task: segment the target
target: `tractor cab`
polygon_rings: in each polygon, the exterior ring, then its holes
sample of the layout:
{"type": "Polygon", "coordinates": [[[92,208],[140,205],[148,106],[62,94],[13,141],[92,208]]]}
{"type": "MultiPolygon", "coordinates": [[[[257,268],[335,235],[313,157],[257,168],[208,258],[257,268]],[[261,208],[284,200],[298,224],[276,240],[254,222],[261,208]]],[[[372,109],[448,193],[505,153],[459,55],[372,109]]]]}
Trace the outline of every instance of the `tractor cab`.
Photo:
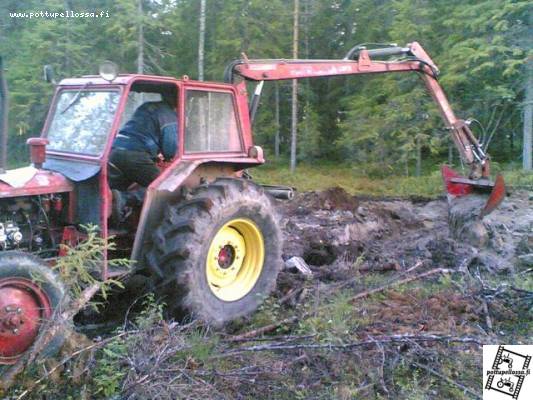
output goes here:
{"type": "MultiPolygon", "coordinates": [[[[108,163],[112,143],[119,130],[129,120],[136,109],[145,102],[161,101],[164,96],[172,96],[177,100],[180,83],[172,78],[120,76],[109,82],[98,76],[86,76],[81,78],[64,80],[58,85],[41,137],[46,140],[46,159],[43,164],[44,169],[60,173],[73,182],[76,202],[73,218],[73,223],[99,225],[103,230],[103,234],[107,230],[111,203],[109,181],[109,174],[113,172],[108,163]]],[[[176,107],[176,121],[180,110],[176,107]]]]}
{"type": "MultiPolygon", "coordinates": [[[[194,82],[185,77],[181,79],[141,75],[121,75],[107,80],[99,76],[87,76],[61,81],[57,88],[41,137],[46,140],[46,159],[43,163],[43,169],[60,173],[74,183],[73,196],[75,205],[71,216],[73,223],[83,225],[92,224],[100,226],[103,236],[114,235],[123,246],[121,255],[130,255],[138,259],[140,255],[143,232],[162,216],[162,204],[178,196],[178,188],[192,187],[202,182],[212,181],[225,168],[227,174],[233,175],[247,166],[263,163],[261,152],[252,146],[247,109],[247,98],[242,89],[234,85],[215,83],[194,82]],[[178,145],[175,157],[171,160],[159,160],[160,176],[149,186],[143,206],[133,212],[127,220],[118,224],[111,218],[113,210],[109,176],[117,172],[108,162],[114,138],[138,107],[147,102],[157,102],[168,96],[176,98],[177,141],[178,145]],[[138,243],[133,255],[130,250],[134,242],[138,243]]],[[[131,190],[139,189],[132,184],[131,190]]]]}
{"type": "MultiPolygon", "coordinates": [[[[51,196],[48,200],[56,211],[54,237],[46,242],[74,244],[84,238],[82,226],[97,225],[104,238],[114,236],[117,243],[117,254],[109,254],[107,258],[128,257],[141,262],[144,255],[143,245],[147,236],[162,217],[166,204],[179,198],[185,189],[209,182],[220,176],[240,176],[244,168],[264,163],[261,149],[253,145],[248,114],[248,101],[244,85],[190,81],[186,76],[181,79],[157,76],[101,74],[63,80],[58,84],[40,137],[27,140],[35,173],[23,186],[15,189],[0,182],[3,197],[16,197],[35,194],[51,196]],[[168,97],[175,99],[175,110],[177,125],[177,151],[172,159],[156,162],[161,174],[146,189],[143,201],[124,218],[113,218],[113,189],[109,178],[119,172],[109,162],[114,138],[130,119],[137,108],[147,102],[158,102],[168,97]]],[[[108,277],[110,272],[104,264],[103,276],[108,277]]],[[[5,249],[20,248],[21,243],[17,243],[5,249]]],[[[128,190],[139,190],[139,185],[133,184],[128,190]]],[[[48,251],[50,257],[56,256],[58,252],[48,251]]]]}

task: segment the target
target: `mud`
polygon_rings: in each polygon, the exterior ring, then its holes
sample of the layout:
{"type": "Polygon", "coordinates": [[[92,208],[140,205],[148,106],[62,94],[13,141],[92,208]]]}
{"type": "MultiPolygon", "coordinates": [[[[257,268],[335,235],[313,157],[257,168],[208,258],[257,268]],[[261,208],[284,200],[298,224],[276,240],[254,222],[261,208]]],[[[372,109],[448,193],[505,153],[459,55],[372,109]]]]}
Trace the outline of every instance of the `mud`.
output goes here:
{"type": "Polygon", "coordinates": [[[530,192],[518,191],[509,195],[498,209],[481,221],[478,216],[486,198],[424,200],[420,199],[380,199],[360,198],[350,195],[340,188],[333,188],[319,193],[311,192],[299,194],[291,201],[278,203],[282,216],[282,227],[285,238],[283,253],[284,260],[296,256],[302,257],[322,281],[339,280],[352,273],[354,268],[366,271],[389,269],[404,270],[420,262],[429,267],[464,268],[475,266],[485,268],[492,272],[500,272],[528,262],[533,251],[533,205],[530,192]]]}
{"type": "MultiPolygon", "coordinates": [[[[295,291],[300,295],[290,298],[289,304],[297,303],[305,293],[304,286],[324,285],[344,285],[352,281],[360,273],[402,272],[418,264],[422,269],[437,268],[483,268],[491,273],[497,273],[523,266],[531,266],[533,258],[533,212],[532,201],[528,192],[517,192],[508,197],[498,209],[481,221],[468,215],[458,202],[449,206],[447,198],[432,200],[419,198],[405,199],[377,198],[363,198],[350,195],[340,187],[320,192],[299,193],[292,201],[277,201],[284,238],[283,257],[285,261],[293,257],[301,257],[312,271],[312,277],[305,276],[295,268],[287,267],[278,278],[276,296],[281,299],[295,291]],[[482,227],[484,237],[483,242],[473,246],[472,232],[465,228],[477,224],[482,227]]],[[[139,276],[128,282],[125,289],[114,292],[108,300],[101,299],[104,305],[98,314],[92,309],[87,309],[76,316],[77,329],[91,337],[107,334],[142,309],[142,301],[138,301],[148,289],[146,277],[139,276]]],[[[469,200],[471,206],[478,200],[469,200]]],[[[481,198],[479,210],[484,205],[481,198]]]]}

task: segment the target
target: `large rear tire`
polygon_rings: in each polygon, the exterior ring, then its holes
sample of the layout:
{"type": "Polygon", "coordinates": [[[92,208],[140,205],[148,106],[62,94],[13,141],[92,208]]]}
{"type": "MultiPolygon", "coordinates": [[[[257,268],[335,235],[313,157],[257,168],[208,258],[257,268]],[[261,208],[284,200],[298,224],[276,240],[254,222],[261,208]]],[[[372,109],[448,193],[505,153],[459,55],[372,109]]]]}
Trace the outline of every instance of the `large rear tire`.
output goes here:
{"type": "MultiPolygon", "coordinates": [[[[0,252],[0,368],[4,368],[8,365],[12,364],[30,348],[39,334],[44,322],[50,319],[55,311],[62,303],[66,291],[54,272],[39,259],[25,253],[12,251],[0,252]]],[[[41,354],[47,356],[51,356],[59,350],[63,341],[63,335],[56,335],[41,354]]]]}
{"type": "Polygon", "coordinates": [[[152,242],[147,252],[147,262],[154,275],[160,275],[156,280],[156,290],[165,294],[165,300],[171,311],[178,315],[186,311],[207,322],[217,325],[254,312],[275,286],[277,276],[281,267],[281,232],[278,225],[278,219],[270,198],[261,187],[247,180],[220,178],[213,183],[196,187],[188,200],[168,206],[164,219],[152,236],[152,242]]]}

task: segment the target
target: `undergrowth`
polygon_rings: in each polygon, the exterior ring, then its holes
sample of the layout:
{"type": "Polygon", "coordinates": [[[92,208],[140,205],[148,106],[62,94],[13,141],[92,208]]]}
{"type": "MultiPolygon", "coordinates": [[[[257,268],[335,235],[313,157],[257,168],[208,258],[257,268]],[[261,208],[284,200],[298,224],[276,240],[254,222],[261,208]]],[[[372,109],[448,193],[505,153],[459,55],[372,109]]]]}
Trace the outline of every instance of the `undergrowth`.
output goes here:
{"type": "MultiPolygon", "coordinates": [[[[327,295],[310,287],[307,299],[296,308],[280,305],[275,297],[270,297],[256,314],[221,330],[215,330],[198,322],[180,323],[163,320],[163,305],[152,295],[144,296],[142,310],[94,349],[85,366],[86,373],[80,382],[72,380],[70,363],[65,365],[60,380],[43,382],[39,393],[46,393],[47,399],[69,398],[114,399],[170,398],[175,399],[381,399],[470,399],[470,395],[460,388],[429,372],[428,368],[452,381],[478,392],[481,384],[481,348],[471,344],[454,344],[443,342],[398,345],[394,344],[368,345],[345,351],[327,347],[402,332],[472,335],[472,325],[484,323],[474,314],[475,300],[470,310],[467,300],[471,290],[459,274],[429,281],[421,286],[409,285],[373,295],[354,304],[349,301],[354,292],[346,289],[327,295]],[[231,338],[279,320],[287,315],[299,315],[299,320],[266,334],[235,342],[231,338]],[[242,351],[256,346],[305,343],[322,344],[322,349],[242,351]],[[464,295],[457,292],[457,285],[464,288],[464,295]]],[[[492,315],[498,329],[514,324],[520,316],[509,309],[492,315]]],[[[36,390],[29,398],[40,398],[36,390]]]]}
{"type": "MultiPolygon", "coordinates": [[[[435,197],[443,194],[444,190],[439,166],[435,165],[425,171],[421,177],[396,175],[393,171],[383,171],[379,174],[372,172],[379,167],[374,165],[369,166],[359,165],[321,163],[311,164],[302,163],[297,166],[295,173],[291,174],[288,164],[274,163],[265,163],[267,164],[249,170],[254,179],[263,184],[280,185],[285,185],[293,187],[302,192],[323,190],[335,186],[339,186],[351,194],[356,195],[387,196],[398,196],[403,197],[412,196],[435,197]]],[[[509,170],[497,165],[493,169],[493,173],[502,173],[508,186],[533,189],[533,173],[517,170],[509,170]]]]}
{"type": "MultiPolygon", "coordinates": [[[[94,225],[88,225],[82,226],[85,236],[84,240],[80,241],[76,246],[61,245],[65,253],[63,256],[58,258],[56,263],[53,268],[58,274],[61,280],[69,290],[72,298],[78,298],[85,287],[100,283],[100,293],[104,301],[107,297],[109,290],[113,287],[123,288],[122,281],[115,279],[109,279],[104,282],[100,282],[99,277],[101,271],[105,253],[116,249],[112,237],[106,240],[100,236],[99,228],[94,225]]],[[[109,268],[120,267],[129,269],[132,263],[127,259],[113,259],[107,261],[109,268]]],[[[93,301],[91,305],[96,307],[98,304],[93,301]]]]}
{"type": "MultiPolygon", "coordinates": [[[[470,343],[449,343],[445,341],[426,343],[379,343],[342,349],[338,346],[400,334],[475,336],[486,340],[517,343],[527,342],[532,331],[531,304],[514,297],[494,297],[490,305],[493,333],[487,336],[487,317],[482,311],[477,280],[455,273],[407,284],[353,301],[354,294],[373,287],[378,287],[397,277],[394,273],[359,273],[360,259],[352,266],[355,282],[341,288],[312,280],[304,281],[300,298],[295,304],[282,303],[279,296],[270,296],[255,314],[216,330],[197,321],[164,321],[163,306],[152,294],[143,297],[141,311],[127,317],[125,322],[112,333],[89,346],[82,360],[68,360],[60,371],[33,388],[26,398],[67,399],[154,399],[158,398],[187,399],[395,399],[468,399],[472,397],[460,385],[479,393],[481,389],[481,347],[470,343]],[[243,338],[239,336],[283,320],[288,317],[298,318],[265,333],[243,338]],[[75,362],[81,363],[82,376],[74,376],[75,362]],[[277,345],[289,346],[282,350],[268,348],[277,345]]],[[[267,166],[263,176],[260,172],[255,176],[270,183],[295,184],[302,190],[338,185],[353,193],[363,192],[378,195],[434,195],[440,192],[440,177],[436,174],[428,175],[426,187],[419,178],[401,178],[390,180],[373,180],[319,166],[301,166],[295,176],[289,175],[288,171],[267,166]]],[[[68,251],[56,266],[76,298],[85,286],[94,283],[93,270],[100,266],[103,248],[108,245],[100,239],[95,228],[88,228],[87,241],[68,251]]],[[[495,288],[504,285],[529,292],[533,291],[533,280],[519,268],[516,275],[497,276],[489,274],[481,276],[485,286],[495,288]]],[[[7,398],[16,398],[38,377],[47,373],[41,365],[29,368],[7,398]]],[[[517,173],[514,182],[530,182],[530,176],[517,173]]]]}

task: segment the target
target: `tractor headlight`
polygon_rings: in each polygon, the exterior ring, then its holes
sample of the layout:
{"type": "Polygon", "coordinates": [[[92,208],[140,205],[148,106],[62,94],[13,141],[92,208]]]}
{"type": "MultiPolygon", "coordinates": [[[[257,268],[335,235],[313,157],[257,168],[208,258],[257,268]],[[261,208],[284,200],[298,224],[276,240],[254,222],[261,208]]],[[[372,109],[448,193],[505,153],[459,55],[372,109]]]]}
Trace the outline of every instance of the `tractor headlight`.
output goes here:
{"type": "Polygon", "coordinates": [[[105,80],[111,82],[118,76],[118,67],[115,63],[105,60],[107,61],[102,62],[99,67],[99,75],[105,80]]]}

